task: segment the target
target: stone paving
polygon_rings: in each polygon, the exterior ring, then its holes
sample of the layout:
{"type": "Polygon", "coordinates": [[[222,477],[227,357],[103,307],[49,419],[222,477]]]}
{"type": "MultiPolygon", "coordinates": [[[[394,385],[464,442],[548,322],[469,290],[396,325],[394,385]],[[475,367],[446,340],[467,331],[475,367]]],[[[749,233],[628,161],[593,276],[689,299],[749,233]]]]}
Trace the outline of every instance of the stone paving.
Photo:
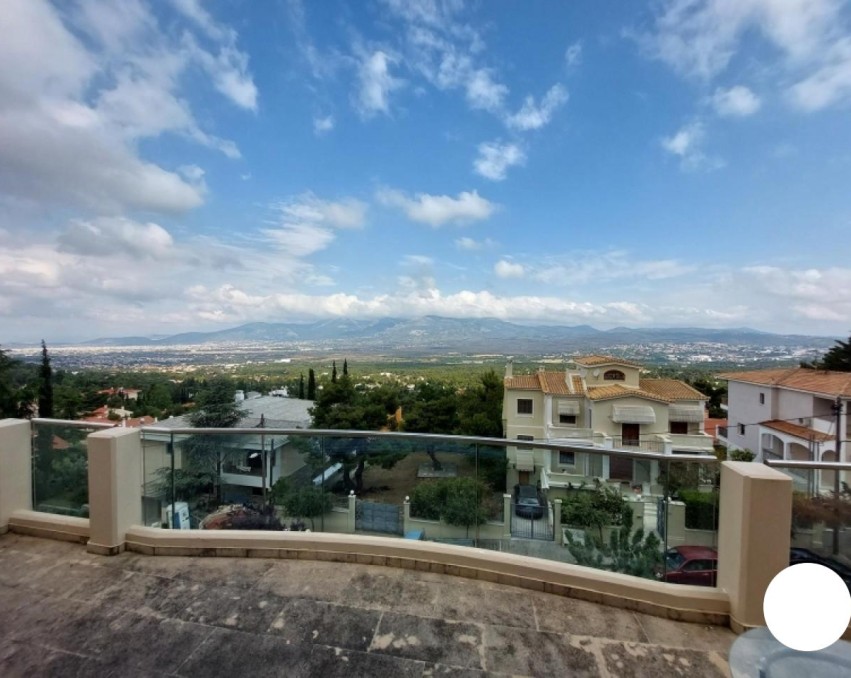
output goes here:
{"type": "Polygon", "coordinates": [[[394,677],[507,675],[652,677],[665,676],[729,676],[726,657],[735,636],[727,629],[687,624],[566,598],[457,577],[383,567],[294,560],[218,558],[155,557],[126,553],[111,558],[91,555],[80,545],[8,534],[0,537],[0,676],[99,676],[202,676],[206,678],[244,676],[394,677]]]}

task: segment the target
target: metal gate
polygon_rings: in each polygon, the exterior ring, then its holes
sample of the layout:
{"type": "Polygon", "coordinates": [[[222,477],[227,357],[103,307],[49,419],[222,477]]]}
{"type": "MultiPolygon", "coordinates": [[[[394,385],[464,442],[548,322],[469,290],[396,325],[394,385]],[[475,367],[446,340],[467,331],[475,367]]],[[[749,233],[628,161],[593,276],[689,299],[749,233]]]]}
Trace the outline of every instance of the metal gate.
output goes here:
{"type": "Polygon", "coordinates": [[[511,502],[511,536],[514,538],[535,539],[552,541],[554,537],[553,532],[552,510],[553,505],[548,501],[542,506],[543,510],[542,515],[536,517],[529,507],[511,502]]]}
{"type": "Polygon", "coordinates": [[[401,535],[403,532],[403,520],[402,507],[397,505],[363,501],[358,500],[356,504],[356,530],[401,535]]]}

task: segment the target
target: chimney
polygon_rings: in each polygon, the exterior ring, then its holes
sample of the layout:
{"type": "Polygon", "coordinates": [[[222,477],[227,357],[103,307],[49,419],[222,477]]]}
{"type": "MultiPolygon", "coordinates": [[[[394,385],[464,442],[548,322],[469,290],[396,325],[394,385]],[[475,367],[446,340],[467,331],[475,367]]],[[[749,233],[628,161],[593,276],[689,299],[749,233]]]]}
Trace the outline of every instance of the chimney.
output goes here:
{"type": "Polygon", "coordinates": [[[505,371],[505,378],[509,378],[513,377],[513,356],[508,356],[505,371]]]}

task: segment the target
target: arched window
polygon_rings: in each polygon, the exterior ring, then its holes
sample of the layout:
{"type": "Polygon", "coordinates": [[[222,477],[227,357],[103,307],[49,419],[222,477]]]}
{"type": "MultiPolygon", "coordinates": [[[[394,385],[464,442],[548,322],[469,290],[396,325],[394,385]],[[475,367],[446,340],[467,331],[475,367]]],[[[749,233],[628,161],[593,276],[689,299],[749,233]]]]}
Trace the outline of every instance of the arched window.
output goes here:
{"type": "Polygon", "coordinates": [[[622,371],[618,370],[607,370],[603,376],[604,380],[622,381],[625,380],[625,375],[622,371]]]}

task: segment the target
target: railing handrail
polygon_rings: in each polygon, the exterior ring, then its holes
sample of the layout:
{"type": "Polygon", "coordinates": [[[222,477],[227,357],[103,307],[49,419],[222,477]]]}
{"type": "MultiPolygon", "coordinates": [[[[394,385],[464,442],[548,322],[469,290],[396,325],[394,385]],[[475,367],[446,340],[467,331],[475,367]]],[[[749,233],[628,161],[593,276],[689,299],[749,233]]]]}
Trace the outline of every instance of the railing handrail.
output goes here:
{"type": "Polygon", "coordinates": [[[768,466],[780,468],[801,469],[843,470],[851,471],[851,463],[845,462],[821,462],[801,460],[766,459],[763,463],[768,466]]]}
{"type": "Polygon", "coordinates": [[[195,428],[189,427],[175,428],[144,426],[139,428],[143,436],[147,433],[162,435],[251,435],[340,438],[384,438],[410,440],[420,440],[492,447],[522,447],[557,451],[562,450],[583,453],[629,457],[639,459],[689,461],[700,463],[717,463],[717,459],[712,455],[670,455],[662,453],[612,449],[579,445],[571,445],[565,442],[521,441],[502,438],[402,432],[289,428],[195,428]]]}
{"type": "Polygon", "coordinates": [[[49,418],[34,418],[29,421],[35,424],[53,425],[62,426],[69,428],[95,428],[104,429],[120,427],[120,422],[118,421],[113,424],[109,424],[97,422],[92,422],[73,420],[68,420],[49,418]]]}

